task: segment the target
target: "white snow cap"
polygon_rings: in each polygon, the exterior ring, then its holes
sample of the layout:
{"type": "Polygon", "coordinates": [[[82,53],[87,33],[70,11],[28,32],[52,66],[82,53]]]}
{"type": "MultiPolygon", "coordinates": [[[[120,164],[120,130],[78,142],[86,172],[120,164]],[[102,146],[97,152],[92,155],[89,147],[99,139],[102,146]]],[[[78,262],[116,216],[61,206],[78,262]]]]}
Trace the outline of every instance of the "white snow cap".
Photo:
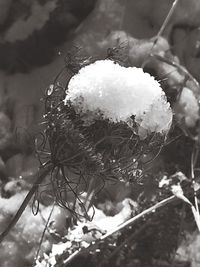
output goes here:
{"type": "Polygon", "coordinates": [[[170,106],[160,85],[150,74],[144,72],[142,68],[130,67],[126,68],[110,60],[100,60],[84,67],[75,75],[70,79],[68,86],[67,95],[65,99],[65,103],[70,100],[73,106],[79,111],[89,115],[94,114],[94,119],[100,111],[104,118],[116,122],[124,121],[128,123],[130,120],[130,116],[135,115],[135,120],[138,124],[138,133],[141,139],[146,138],[147,134],[154,132],[166,133],[170,128],[172,120],[172,112],[170,106]]]}

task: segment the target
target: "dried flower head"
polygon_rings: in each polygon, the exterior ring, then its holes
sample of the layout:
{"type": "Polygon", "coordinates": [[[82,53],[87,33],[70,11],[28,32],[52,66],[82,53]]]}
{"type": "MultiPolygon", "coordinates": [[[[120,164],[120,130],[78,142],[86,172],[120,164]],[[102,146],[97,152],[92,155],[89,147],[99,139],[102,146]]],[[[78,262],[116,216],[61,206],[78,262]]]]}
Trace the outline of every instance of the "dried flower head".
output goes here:
{"type": "MultiPolygon", "coordinates": [[[[51,179],[54,193],[56,196],[57,203],[69,209],[74,209],[74,204],[68,203],[69,195],[72,200],[74,195],[76,200],[84,211],[84,204],[80,195],[87,190],[87,185],[97,192],[109,179],[127,182],[139,182],[142,178],[144,165],[142,162],[142,156],[151,152],[152,158],[159,153],[161,145],[165,139],[165,135],[169,129],[172,121],[172,112],[166,100],[165,95],[158,82],[141,68],[130,67],[126,68],[111,60],[106,59],[97,61],[88,65],[81,64],[76,73],[71,76],[67,82],[67,88],[66,90],[57,82],[48,90],[45,105],[45,118],[47,126],[45,133],[45,142],[43,142],[45,150],[49,150],[50,159],[49,160],[54,166],[51,179]]],[[[87,214],[86,209],[83,213],[87,214]]]]}

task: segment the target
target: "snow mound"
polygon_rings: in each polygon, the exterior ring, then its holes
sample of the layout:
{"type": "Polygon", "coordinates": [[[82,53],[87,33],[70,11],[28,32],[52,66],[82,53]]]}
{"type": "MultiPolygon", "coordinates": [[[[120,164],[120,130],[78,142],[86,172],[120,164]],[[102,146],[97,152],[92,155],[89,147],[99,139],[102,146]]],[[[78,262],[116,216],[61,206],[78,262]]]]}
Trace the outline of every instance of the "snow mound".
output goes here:
{"type": "Polygon", "coordinates": [[[70,101],[75,108],[79,112],[87,114],[94,114],[94,117],[100,113],[104,119],[108,119],[114,122],[129,122],[131,115],[135,116],[135,120],[139,125],[139,130],[138,132],[141,138],[145,138],[148,133],[155,132],[163,133],[169,130],[172,120],[172,112],[168,103],[167,103],[165,95],[159,83],[149,74],[144,72],[142,68],[130,67],[126,68],[110,60],[99,60],[81,69],[78,74],[74,75],[69,82],[65,103],[70,101]]]}
{"type": "Polygon", "coordinates": [[[177,104],[176,109],[177,107],[177,115],[179,119],[180,120],[184,118],[185,122],[188,127],[193,127],[195,126],[197,121],[199,118],[199,106],[198,101],[191,89],[184,87],[181,93],[179,101],[177,104]]]}

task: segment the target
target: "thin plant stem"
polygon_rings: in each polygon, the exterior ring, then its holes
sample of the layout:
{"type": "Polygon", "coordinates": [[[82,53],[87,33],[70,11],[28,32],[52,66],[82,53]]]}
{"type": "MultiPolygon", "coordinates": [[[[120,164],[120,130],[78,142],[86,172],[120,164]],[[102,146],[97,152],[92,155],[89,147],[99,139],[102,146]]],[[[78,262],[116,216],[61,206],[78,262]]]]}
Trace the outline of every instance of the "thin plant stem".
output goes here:
{"type": "Polygon", "coordinates": [[[86,250],[90,250],[94,247],[100,242],[106,239],[114,234],[119,231],[123,229],[128,226],[132,225],[138,221],[138,220],[151,213],[153,213],[158,209],[165,206],[170,203],[176,200],[177,198],[177,197],[173,195],[159,202],[147,209],[130,219],[120,225],[114,229],[103,235],[98,239],[86,248],[84,248],[77,250],[65,260],[64,260],[63,264],[66,266],[73,260],[78,256],[85,252],[86,250]]]}
{"type": "Polygon", "coordinates": [[[146,215],[150,213],[153,213],[158,209],[162,207],[175,200],[176,198],[175,196],[171,196],[157,203],[151,207],[147,209],[130,219],[119,225],[119,226],[100,237],[100,240],[104,240],[115,233],[125,228],[126,227],[131,225],[146,215]]]}
{"type": "Polygon", "coordinates": [[[200,217],[198,204],[198,200],[195,188],[195,177],[194,170],[196,163],[199,152],[199,148],[196,147],[196,145],[195,143],[193,150],[191,158],[191,177],[193,186],[194,194],[195,208],[200,219],[200,217]]]}
{"type": "Polygon", "coordinates": [[[55,200],[54,200],[50,213],[46,222],[45,225],[42,235],[40,239],[40,240],[37,252],[35,258],[33,265],[34,267],[36,260],[37,262],[39,254],[42,244],[43,240],[49,224],[51,218],[55,205],[56,201],[55,203],[55,200]]]}
{"type": "Polygon", "coordinates": [[[0,243],[2,242],[12,229],[16,224],[20,218],[24,211],[28,205],[31,199],[37,190],[42,181],[43,181],[52,168],[51,164],[49,167],[44,167],[44,169],[39,170],[38,177],[37,179],[30,190],[29,191],[25,198],[20,207],[13,218],[10,222],[6,228],[0,235],[0,243]]]}
{"type": "Polygon", "coordinates": [[[162,36],[163,33],[166,27],[174,12],[178,4],[179,0],[174,0],[174,1],[164,21],[161,27],[156,36],[156,38],[155,43],[156,43],[159,37],[162,36]]]}
{"type": "Polygon", "coordinates": [[[158,32],[156,36],[152,38],[152,46],[150,50],[149,54],[144,61],[142,65],[142,67],[143,69],[145,65],[148,60],[148,59],[151,55],[154,48],[157,43],[158,39],[162,36],[163,33],[166,28],[166,27],[174,12],[178,4],[179,0],[174,0],[174,1],[164,21],[161,26],[161,27],[158,32]]]}

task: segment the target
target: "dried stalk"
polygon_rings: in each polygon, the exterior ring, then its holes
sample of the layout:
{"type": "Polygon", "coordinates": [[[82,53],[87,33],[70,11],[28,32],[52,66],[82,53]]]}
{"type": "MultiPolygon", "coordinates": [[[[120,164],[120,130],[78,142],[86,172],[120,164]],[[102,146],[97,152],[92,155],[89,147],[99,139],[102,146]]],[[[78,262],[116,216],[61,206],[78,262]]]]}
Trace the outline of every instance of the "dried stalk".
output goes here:
{"type": "Polygon", "coordinates": [[[113,235],[113,234],[122,230],[128,226],[132,225],[138,221],[138,220],[151,213],[153,213],[158,209],[165,206],[170,203],[178,199],[173,195],[157,203],[151,207],[147,209],[130,219],[120,225],[114,229],[103,235],[93,243],[86,248],[83,248],[79,250],[77,250],[65,260],[63,262],[64,266],[66,266],[73,260],[78,256],[79,256],[87,250],[89,250],[89,251],[93,249],[93,247],[97,246],[98,243],[104,240],[113,235]]]}
{"type": "Polygon", "coordinates": [[[156,37],[155,44],[159,38],[163,33],[166,27],[174,12],[178,4],[179,0],[174,0],[174,1],[164,21],[157,35],[156,36],[156,37]]]}
{"type": "Polygon", "coordinates": [[[38,173],[38,177],[37,179],[28,193],[20,207],[15,215],[4,231],[0,234],[0,243],[2,242],[16,224],[20,218],[24,211],[28,205],[31,199],[37,190],[39,186],[45,178],[50,171],[52,170],[52,166],[50,164],[50,166],[42,168],[38,173]]]}
{"type": "Polygon", "coordinates": [[[195,206],[195,210],[196,208],[198,222],[200,222],[200,216],[198,204],[197,192],[196,192],[197,190],[195,188],[195,183],[196,185],[194,170],[197,160],[199,153],[199,149],[195,143],[193,150],[191,158],[191,176],[193,187],[194,196],[195,206]]]}

